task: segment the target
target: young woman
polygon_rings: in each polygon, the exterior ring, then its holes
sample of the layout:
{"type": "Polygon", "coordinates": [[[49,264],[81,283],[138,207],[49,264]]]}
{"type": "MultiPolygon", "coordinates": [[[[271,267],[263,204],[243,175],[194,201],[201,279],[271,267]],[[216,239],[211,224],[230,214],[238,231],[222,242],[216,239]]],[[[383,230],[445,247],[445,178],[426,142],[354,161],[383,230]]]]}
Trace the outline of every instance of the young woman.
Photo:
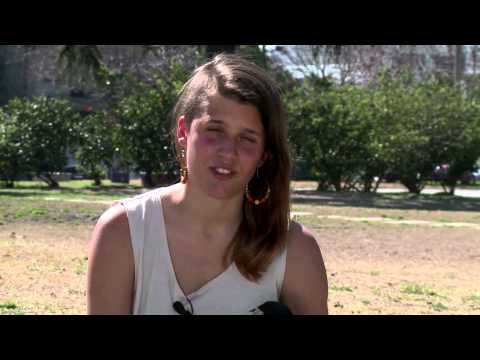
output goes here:
{"type": "Polygon", "coordinates": [[[107,210],[100,218],[93,232],[89,252],[87,298],[89,314],[262,314],[262,303],[279,302],[287,306],[293,314],[328,314],[327,299],[328,289],[325,267],[319,247],[312,233],[299,223],[290,220],[290,202],[289,179],[291,165],[287,141],[286,118],[277,86],[262,69],[238,56],[222,54],[195,70],[190,79],[183,87],[173,112],[172,127],[182,180],[175,185],[156,189],[135,197],[124,200],[107,210]]]}

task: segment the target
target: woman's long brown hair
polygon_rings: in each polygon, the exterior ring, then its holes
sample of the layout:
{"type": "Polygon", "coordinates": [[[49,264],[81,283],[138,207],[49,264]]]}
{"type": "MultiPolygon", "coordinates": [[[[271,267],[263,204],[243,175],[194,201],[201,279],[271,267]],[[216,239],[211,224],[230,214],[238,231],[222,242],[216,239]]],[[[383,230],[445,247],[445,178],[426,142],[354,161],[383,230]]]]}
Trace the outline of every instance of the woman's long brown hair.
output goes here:
{"type": "Polygon", "coordinates": [[[202,110],[208,95],[215,91],[223,96],[240,102],[254,105],[260,113],[265,134],[265,151],[271,155],[259,170],[260,181],[256,181],[256,174],[248,185],[250,192],[258,198],[265,194],[265,186],[261,186],[265,180],[269,183],[271,190],[270,196],[266,202],[259,206],[249,203],[245,197],[243,205],[243,219],[224,256],[225,264],[234,261],[240,272],[250,280],[257,281],[273,259],[285,247],[290,215],[290,178],[291,162],[287,139],[287,122],[279,88],[263,69],[237,55],[219,54],[211,61],[197,68],[182,89],[172,113],[172,133],[177,153],[179,149],[176,139],[177,118],[184,115],[188,128],[193,119],[202,110]]]}

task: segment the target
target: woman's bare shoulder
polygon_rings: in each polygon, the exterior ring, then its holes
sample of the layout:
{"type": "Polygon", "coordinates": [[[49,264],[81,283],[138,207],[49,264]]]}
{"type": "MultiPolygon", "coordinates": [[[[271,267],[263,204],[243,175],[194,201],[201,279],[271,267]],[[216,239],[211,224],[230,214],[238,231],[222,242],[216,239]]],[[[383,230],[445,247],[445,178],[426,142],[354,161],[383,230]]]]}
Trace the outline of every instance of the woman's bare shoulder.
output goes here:
{"type": "Polygon", "coordinates": [[[88,314],[126,314],[131,312],[132,297],[134,276],[134,259],[129,230],[128,220],[126,210],[121,204],[116,204],[105,211],[100,217],[93,232],[89,248],[87,286],[87,294],[88,314]]]}
{"type": "Polygon", "coordinates": [[[298,222],[292,222],[287,237],[287,258],[285,278],[281,296],[285,304],[290,307],[295,314],[328,314],[327,306],[328,288],[325,266],[318,242],[312,231],[298,222]]]}
{"type": "Polygon", "coordinates": [[[118,248],[122,243],[124,247],[130,244],[130,232],[127,213],[125,208],[122,204],[118,203],[109,208],[101,215],[96,224],[92,236],[92,240],[97,243],[101,242],[103,246],[108,246],[106,247],[114,246],[118,248]]]}
{"type": "Polygon", "coordinates": [[[107,228],[111,230],[117,228],[123,228],[128,227],[128,223],[127,210],[120,202],[116,202],[110,207],[102,213],[97,222],[96,226],[99,226],[103,228],[107,228]]]}
{"type": "Polygon", "coordinates": [[[300,223],[293,220],[290,224],[290,228],[287,234],[287,247],[289,252],[293,251],[294,252],[300,254],[309,254],[313,251],[316,252],[320,250],[318,243],[312,231],[300,223]]]}

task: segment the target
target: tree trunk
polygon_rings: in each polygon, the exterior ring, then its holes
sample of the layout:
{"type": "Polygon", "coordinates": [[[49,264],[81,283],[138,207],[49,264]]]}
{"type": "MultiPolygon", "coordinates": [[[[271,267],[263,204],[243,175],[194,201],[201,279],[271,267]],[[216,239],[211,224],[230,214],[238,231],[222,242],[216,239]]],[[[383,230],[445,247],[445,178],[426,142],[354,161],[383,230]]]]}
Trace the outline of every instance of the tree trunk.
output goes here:
{"type": "Polygon", "coordinates": [[[261,45],[262,56],[262,60],[264,68],[268,70],[268,59],[266,49],[266,45],[261,45]]]}
{"type": "Polygon", "coordinates": [[[473,73],[474,77],[476,75],[477,61],[477,55],[478,45],[473,45],[472,48],[472,61],[473,73]]]}
{"type": "Polygon", "coordinates": [[[50,189],[54,189],[59,188],[59,183],[54,179],[53,179],[49,173],[45,173],[47,174],[41,174],[37,176],[43,181],[45,181],[50,189]]]}
{"type": "Polygon", "coordinates": [[[381,176],[375,183],[375,185],[373,191],[375,193],[377,193],[379,187],[383,181],[384,180],[381,176]]]}
{"type": "Polygon", "coordinates": [[[363,180],[363,192],[368,193],[370,193],[372,190],[374,181],[374,177],[372,176],[365,176],[363,180]]]}
{"type": "Polygon", "coordinates": [[[14,187],[14,180],[9,180],[7,179],[5,183],[5,187],[8,189],[13,189],[14,187]]]}
{"type": "Polygon", "coordinates": [[[336,180],[332,182],[336,192],[341,192],[342,190],[341,180],[337,179],[339,180],[336,179],[336,180]]]}
{"type": "Polygon", "coordinates": [[[150,170],[148,170],[144,176],[142,178],[142,185],[147,188],[153,188],[155,185],[154,180],[153,182],[152,171],[150,170]]]}
{"type": "Polygon", "coordinates": [[[423,189],[424,186],[422,182],[411,178],[406,177],[402,177],[400,180],[401,184],[405,186],[408,190],[410,193],[419,194],[420,194],[423,189]]]}
{"type": "Polygon", "coordinates": [[[212,58],[218,54],[223,52],[226,53],[234,53],[236,49],[237,45],[207,45],[206,48],[206,55],[208,59],[212,58]]]}
{"type": "Polygon", "coordinates": [[[452,177],[447,177],[447,179],[446,179],[441,182],[442,186],[446,192],[453,196],[455,193],[457,183],[457,179],[452,177]]]}
{"type": "Polygon", "coordinates": [[[463,45],[455,45],[455,83],[461,82],[463,77],[464,71],[464,64],[465,66],[464,57],[464,49],[463,45]]]}
{"type": "Polygon", "coordinates": [[[318,185],[316,191],[321,192],[328,191],[329,189],[329,183],[327,181],[323,180],[319,180],[318,183],[318,185]]]}

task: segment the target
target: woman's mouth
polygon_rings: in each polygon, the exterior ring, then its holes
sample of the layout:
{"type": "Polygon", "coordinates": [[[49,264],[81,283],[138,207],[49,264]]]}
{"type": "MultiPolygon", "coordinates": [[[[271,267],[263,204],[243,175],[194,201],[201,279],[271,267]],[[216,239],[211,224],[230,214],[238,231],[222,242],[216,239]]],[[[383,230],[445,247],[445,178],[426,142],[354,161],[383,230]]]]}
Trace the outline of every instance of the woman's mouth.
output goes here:
{"type": "Polygon", "coordinates": [[[233,171],[225,168],[219,167],[211,167],[210,170],[214,176],[216,178],[220,180],[228,180],[232,178],[236,173],[233,171]]]}

